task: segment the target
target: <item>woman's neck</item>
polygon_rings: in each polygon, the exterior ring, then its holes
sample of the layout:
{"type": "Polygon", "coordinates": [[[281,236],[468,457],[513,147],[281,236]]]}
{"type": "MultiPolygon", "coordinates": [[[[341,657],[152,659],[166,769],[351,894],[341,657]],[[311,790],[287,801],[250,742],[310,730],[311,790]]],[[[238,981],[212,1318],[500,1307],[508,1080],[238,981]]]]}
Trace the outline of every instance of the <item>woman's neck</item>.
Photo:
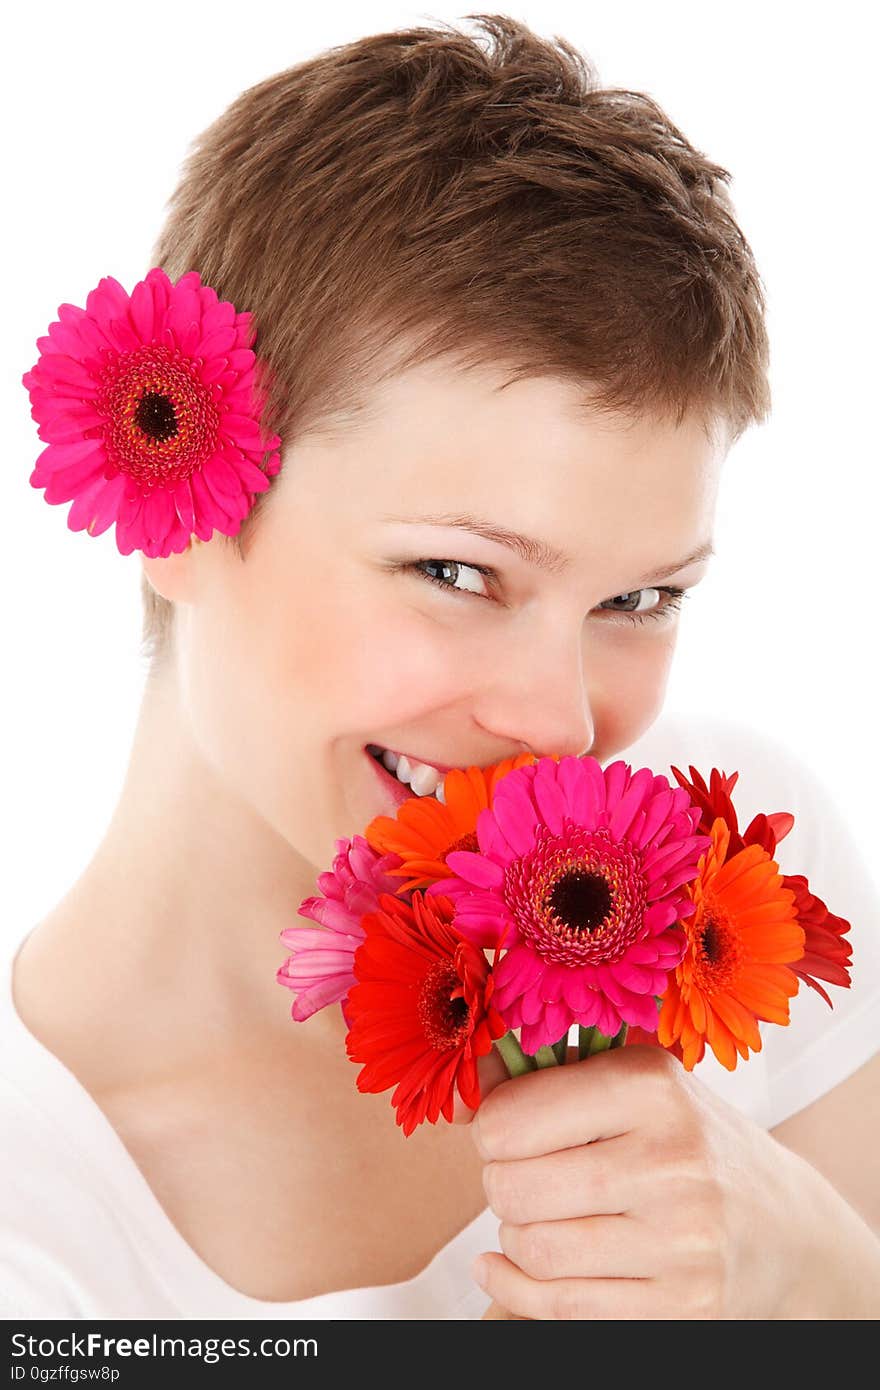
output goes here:
{"type": "MultiPolygon", "coordinates": [[[[186,1061],[195,1066],[249,1040],[291,1037],[290,993],[277,984],[275,973],[287,954],[278,936],[284,928],[304,921],[296,915],[300,901],[315,891],[318,872],[220,778],[193,744],[170,674],[147,683],[121,796],[96,854],[64,898],[40,924],[20,958],[17,978],[33,999],[39,976],[41,997],[70,1029],[100,1016],[113,1039],[132,1035],[157,1068],[186,1061]]],[[[341,1040],[346,1030],[337,1005],[302,1025],[311,1037],[341,1040]]],[[[112,1072],[115,1058],[108,1054],[105,1065],[112,1072]]]]}

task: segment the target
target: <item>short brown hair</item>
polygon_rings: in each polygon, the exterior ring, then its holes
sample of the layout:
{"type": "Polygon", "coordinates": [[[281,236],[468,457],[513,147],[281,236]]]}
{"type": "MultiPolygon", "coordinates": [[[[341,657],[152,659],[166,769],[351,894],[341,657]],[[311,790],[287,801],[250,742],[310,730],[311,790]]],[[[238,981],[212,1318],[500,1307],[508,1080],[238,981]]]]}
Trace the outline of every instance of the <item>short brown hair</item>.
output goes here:
{"type": "MultiPolygon", "coordinates": [[[[643,93],[601,87],[591,62],[563,39],[546,40],[507,15],[471,15],[489,42],[444,23],[381,33],[329,49],[244,91],[193,145],[152,257],[174,279],[193,269],[222,297],[255,314],[256,352],[269,367],[264,426],[281,435],[282,450],[307,432],[329,433],[352,424],[377,376],[380,353],[404,343],[397,371],[451,352],[467,364],[510,365],[514,380],[551,373],[590,386],[597,407],[682,416],[692,409],[725,419],[732,440],[769,412],[764,295],[752,252],[735,220],[727,189],[730,174],[692,146],[653,99],[643,93]]],[[[143,578],[144,642],[154,659],[163,652],[174,611],[143,578]]],[[[234,543],[244,558],[244,542],[272,491],[257,499],[234,543]]]]}

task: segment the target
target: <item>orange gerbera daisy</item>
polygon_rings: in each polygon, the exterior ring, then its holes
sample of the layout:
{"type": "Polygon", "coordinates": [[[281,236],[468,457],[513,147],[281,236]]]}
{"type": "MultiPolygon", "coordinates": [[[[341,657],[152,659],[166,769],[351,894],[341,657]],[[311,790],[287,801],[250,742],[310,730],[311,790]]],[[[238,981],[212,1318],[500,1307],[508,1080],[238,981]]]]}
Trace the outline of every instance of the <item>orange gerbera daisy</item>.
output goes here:
{"type": "MultiPolygon", "coordinates": [[[[818,982],[818,978],[846,988],[851,987],[850,968],[852,947],[844,938],[851,926],[848,920],[831,913],[824,901],[811,891],[804,875],[783,875],[784,887],[794,892],[798,919],[805,931],[804,957],[791,965],[794,973],[833,1007],[827,991],[818,982]]],[[[702,814],[698,829],[707,834],[716,816],[721,816],[730,830],[729,859],[749,844],[758,843],[774,858],[778,842],[794,827],[794,816],[787,812],[756,815],[743,833],[739,833],[736,813],[730,797],[739,774],[727,775],[715,768],[711,769],[709,786],[694,767],[690,766],[691,782],[673,765],[672,771],[680,785],[688,790],[695,805],[699,806],[702,814]]]]}
{"type": "Polygon", "coordinates": [[[669,979],[658,1019],[658,1041],[667,1048],[679,1042],[683,1064],[689,1071],[703,1058],[706,1042],[727,1070],[735,1070],[738,1054],[744,1059],[762,1048],[758,1019],[784,1025],[789,1023],[789,999],[797,993],[799,980],[788,964],[802,959],[806,934],[798,922],[795,894],[785,887],[777,863],[760,844],[751,844],[729,856],[731,829],[719,815],[710,828],[711,847],[700,860],[697,878],[687,887],[696,909],[682,923],[689,939],[686,954],[669,979]]]}
{"type": "Polygon", "coordinates": [[[413,796],[401,805],[395,818],[378,815],[368,825],[363,835],[372,848],[382,855],[392,852],[400,856],[403,864],[385,872],[391,876],[406,879],[398,891],[405,892],[454,875],[446,863],[446,856],[453,851],[463,850],[479,852],[476,829],[479,813],[491,807],[497,783],[510,771],[538,761],[533,755],[524,753],[485,768],[452,769],[446,774],[444,788],[445,804],[429,796],[413,796]]]}

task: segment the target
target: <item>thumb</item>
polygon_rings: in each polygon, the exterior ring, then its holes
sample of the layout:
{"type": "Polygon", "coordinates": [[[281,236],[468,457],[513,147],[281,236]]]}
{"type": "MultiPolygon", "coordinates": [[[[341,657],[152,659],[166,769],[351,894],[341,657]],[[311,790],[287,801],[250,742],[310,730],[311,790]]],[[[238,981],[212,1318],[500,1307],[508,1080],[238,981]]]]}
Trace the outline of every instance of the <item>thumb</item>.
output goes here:
{"type": "MultiPolygon", "coordinates": [[[[489,1053],[478,1059],[477,1068],[481,1102],[500,1085],[517,1078],[511,1077],[497,1048],[493,1046],[489,1053]]],[[[453,1101],[452,1124],[470,1123],[476,1111],[471,1109],[465,1104],[456,1089],[453,1101]]],[[[567,1051],[567,1063],[571,1064],[579,1062],[578,1046],[569,1044],[567,1051]]]]}
{"type": "MultiPolygon", "coordinates": [[[[494,1045],[488,1053],[477,1060],[477,1070],[481,1100],[485,1099],[497,1086],[511,1079],[506,1066],[494,1045]]],[[[454,1097],[452,1124],[467,1124],[471,1122],[476,1111],[467,1106],[456,1089],[454,1097]]]]}

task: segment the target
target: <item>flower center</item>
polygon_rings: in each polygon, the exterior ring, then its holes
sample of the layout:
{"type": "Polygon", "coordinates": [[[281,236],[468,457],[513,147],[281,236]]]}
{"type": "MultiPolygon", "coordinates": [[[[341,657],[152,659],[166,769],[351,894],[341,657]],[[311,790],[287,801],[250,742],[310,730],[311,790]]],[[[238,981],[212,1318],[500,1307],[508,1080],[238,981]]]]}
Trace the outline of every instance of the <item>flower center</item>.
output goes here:
{"type": "Polygon", "coordinates": [[[560,836],[544,825],[537,827],[534,848],[507,867],[503,895],[521,934],[545,960],[576,967],[616,961],[643,935],[647,889],[639,852],[629,840],[613,841],[606,826],[590,830],[565,818],[560,836]]]}
{"type": "Polygon", "coordinates": [[[460,851],[479,852],[479,845],[478,838],[475,832],[469,832],[448,846],[444,853],[444,863],[449,853],[460,851]]]}
{"type": "Polygon", "coordinates": [[[125,472],[143,489],[149,490],[156,486],[172,487],[191,476],[216,451],[220,442],[221,417],[217,405],[218,384],[209,385],[201,380],[198,361],[165,344],[153,342],[109,359],[103,370],[95,408],[105,416],[105,423],[91,432],[102,433],[109,463],[116,472],[125,472]]]}
{"type": "Polygon", "coordinates": [[[177,422],[172,400],[165,393],[146,391],[135,409],[134,417],[135,423],[146,435],[156,440],[164,440],[177,433],[177,422]]]}
{"type": "Polygon", "coordinates": [[[701,945],[706,959],[714,965],[722,958],[724,946],[724,939],[717,924],[710,919],[703,928],[701,935],[701,945]]]}
{"type": "Polygon", "coordinates": [[[687,929],[693,943],[694,957],[694,968],[693,979],[700,989],[707,993],[728,987],[734,979],[743,957],[743,950],[737,934],[728,921],[717,903],[705,902],[696,912],[687,929]]]}
{"type": "Polygon", "coordinates": [[[548,906],[567,927],[576,932],[585,931],[589,932],[599,927],[606,917],[611,905],[611,894],[606,881],[601,874],[574,870],[562,876],[554,885],[549,895],[548,906]]]}
{"type": "Polygon", "coordinates": [[[470,1026],[470,1007],[465,999],[459,994],[453,997],[453,991],[461,989],[462,983],[452,963],[444,960],[434,963],[423,979],[417,1007],[419,1016],[426,1038],[432,1047],[438,1050],[447,1050],[459,1047],[468,1035],[470,1026]]]}

